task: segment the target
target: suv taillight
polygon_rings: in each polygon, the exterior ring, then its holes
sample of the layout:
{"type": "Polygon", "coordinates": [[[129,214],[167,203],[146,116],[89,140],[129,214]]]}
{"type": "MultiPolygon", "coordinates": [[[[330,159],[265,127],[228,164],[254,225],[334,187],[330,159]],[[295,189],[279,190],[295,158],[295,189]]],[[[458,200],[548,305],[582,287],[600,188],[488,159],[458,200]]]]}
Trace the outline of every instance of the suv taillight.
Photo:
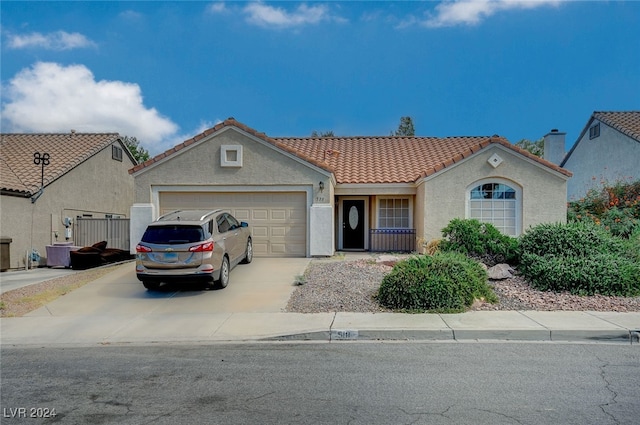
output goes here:
{"type": "Polygon", "coordinates": [[[143,245],[138,244],[136,247],[136,252],[143,253],[153,252],[152,251],[152,249],[143,245]]]}
{"type": "Polygon", "coordinates": [[[213,251],[214,249],[214,243],[212,242],[209,242],[195,246],[190,247],[189,250],[191,252],[202,252],[213,251]]]}

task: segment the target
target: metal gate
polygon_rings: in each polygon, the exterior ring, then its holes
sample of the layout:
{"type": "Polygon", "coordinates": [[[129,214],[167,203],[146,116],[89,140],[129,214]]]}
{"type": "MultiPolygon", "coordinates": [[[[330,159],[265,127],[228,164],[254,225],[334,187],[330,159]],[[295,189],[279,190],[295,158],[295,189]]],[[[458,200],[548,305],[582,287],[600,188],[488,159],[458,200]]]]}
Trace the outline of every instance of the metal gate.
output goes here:
{"type": "Polygon", "coordinates": [[[107,247],[128,250],[130,249],[130,219],[122,218],[83,218],[79,217],[75,219],[73,240],[77,246],[90,246],[101,241],[107,241],[107,247]]]}

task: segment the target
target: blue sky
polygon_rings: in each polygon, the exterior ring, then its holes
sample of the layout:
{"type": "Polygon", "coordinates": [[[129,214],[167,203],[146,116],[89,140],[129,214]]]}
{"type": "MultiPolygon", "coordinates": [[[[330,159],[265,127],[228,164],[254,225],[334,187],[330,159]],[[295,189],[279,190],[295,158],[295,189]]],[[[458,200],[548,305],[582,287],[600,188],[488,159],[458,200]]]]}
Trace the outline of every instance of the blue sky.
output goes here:
{"type": "Polygon", "coordinates": [[[477,136],[499,134],[514,143],[523,138],[537,140],[554,127],[567,133],[568,148],[576,139],[594,110],[640,110],[640,2],[590,1],[496,1],[314,2],[114,2],[0,2],[1,33],[2,132],[27,132],[108,131],[136,137],[154,155],[231,116],[268,136],[309,136],[312,131],[333,131],[337,136],[388,135],[398,127],[401,116],[411,116],[418,136],[477,136]]]}

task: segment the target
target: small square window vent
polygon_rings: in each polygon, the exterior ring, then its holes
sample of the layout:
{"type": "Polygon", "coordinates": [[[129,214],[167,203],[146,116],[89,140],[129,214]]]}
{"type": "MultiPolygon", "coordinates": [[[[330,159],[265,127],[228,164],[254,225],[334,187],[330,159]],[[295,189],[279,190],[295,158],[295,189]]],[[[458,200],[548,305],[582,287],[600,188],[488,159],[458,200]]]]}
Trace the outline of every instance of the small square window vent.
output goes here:
{"type": "Polygon", "coordinates": [[[600,124],[598,123],[589,128],[589,138],[591,139],[599,137],[600,133],[600,124]]]}
{"type": "Polygon", "coordinates": [[[221,145],[221,167],[243,167],[243,158],[242,145],[221,145]]]}
{"type": "Polygon", "coordinates": [[[494,153],[488,160],[488,162],[493,168],[497,168],[503,161],[503,160],[498,154],[494,153]]]}

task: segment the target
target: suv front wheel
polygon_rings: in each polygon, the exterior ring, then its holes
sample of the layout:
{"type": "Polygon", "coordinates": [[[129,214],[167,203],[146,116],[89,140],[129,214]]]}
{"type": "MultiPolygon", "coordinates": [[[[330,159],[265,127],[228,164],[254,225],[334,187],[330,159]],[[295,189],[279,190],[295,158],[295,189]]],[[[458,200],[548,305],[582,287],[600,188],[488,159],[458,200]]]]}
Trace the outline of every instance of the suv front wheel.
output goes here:
{"type": "Polygon", "coordinates": [[[243,264],[248,264],[252,262],[253,255],[252,244],[251,238],[249,238],[247,242],[246,250],[246,254],[244,259],[242,261],[243,264]]]}
{"type": "Polygon", "coordinates": [[[220,276],[216,284],[217,287],[223,289],[221,288],[226,288],[229,282],[230,267],[228,258],[224,255],[220,271],[220,276]]]}

